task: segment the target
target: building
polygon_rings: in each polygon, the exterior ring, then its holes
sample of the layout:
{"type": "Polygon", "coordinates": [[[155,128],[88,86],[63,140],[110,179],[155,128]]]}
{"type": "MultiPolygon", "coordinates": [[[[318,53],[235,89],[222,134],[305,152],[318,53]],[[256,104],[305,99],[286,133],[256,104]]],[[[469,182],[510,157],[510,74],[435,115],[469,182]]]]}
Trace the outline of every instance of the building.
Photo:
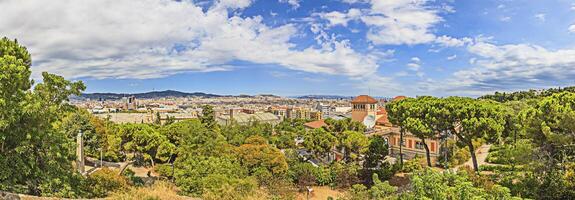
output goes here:
{"type": "Polygon", "coordinates": [[[365,95],[361,95],[356,97],[351,101],[352,107],[352,112],[351,116],[352,120],[364,123],[368,129],[373,127],[375,124],[378,108],[378,101],[372,97],[365,95]]]}
{"type": "Polygon", "coordinates": [[[223,125],[229,125],[233,123],[236,123],[240,125],[246,125],[250,123],[250,122],[254,122],[257,121],[261,123],[268,123],[274,125],[275,125],[281,122],[281,119],[277,116],[271,113],[266,112],[262,113],[246,114],[248,113],[239,112],[235,112],[231,111],[229,114],[225,115],[218,116],[217,119],[218,124],[223,125]]]}
{"type": "Polygon", "coordinates": [[[309,129],[314,129],[321,128],[327,126],[327,125],[324,120],[318,120],[310,122],[304,124],[305,127],[309,129]]]}
{"type": "Polygon", "coordinates": [[[125,109],[128,110],[136,110],[138,107],[137,101],[135,96],[132,96],[125,98],[125,109]]]}
{"type": "MultiPolygon", "coordinates": [[[[404,159],[411,159],[416,156],[426,158],[426,152],[423,144],[421,140],[417,137],[409,132],[404,133],[403,138],[403,143],[401,142],[400,127],[394,125],[389,121],[388,116],[386,111],[383,107],[378,109],[377,114],[376,112],[377,119],[375,127],[375,134],[384,136],[387,140],[389,145],[390,155],[398,159],[400,154],[400,145],[402,145],[402,153],[404,159]]],[[[433,165],[437,164],[440,155],[441,149],[441,140],[436,138],[430,138],[425,140],[429,148],[430,152],[430,159],[433,165]]],[[[392,101],[399,101],[406,98],[405,96],[394,97],[392,101]]]]}
{"type": "Polygon", "coordinates": [[[323,118],[323,113],[320,111],[310,111],[309,113],[309,117],[306,119],[317,120],[322,120],[323,118]]]}

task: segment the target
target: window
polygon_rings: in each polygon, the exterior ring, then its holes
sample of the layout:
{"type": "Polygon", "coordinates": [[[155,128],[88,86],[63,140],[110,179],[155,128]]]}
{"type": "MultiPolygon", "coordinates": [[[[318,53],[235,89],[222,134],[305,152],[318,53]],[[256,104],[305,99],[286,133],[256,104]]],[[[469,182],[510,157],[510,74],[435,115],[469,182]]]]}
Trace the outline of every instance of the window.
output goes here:
{"type": "Polygon", "coordinates": [[[413,141],[412,140],[408,140],[408,146],[406,147],[410,148],[413,148],[413,141]]]}
{"type": "Polygon", "coordinates": [[[419,150],[424,149],[424,145],[423,142],[419,141],[417,141],[415,145],[416,150],[417,149],[421,149],[419,150]]]}
{"type": "Polygon", "coordinates": [[[432,152],[436,152],[435,142],[431,142],[431,143],[430,147],[431,145],[430,150],[432,152]]]}

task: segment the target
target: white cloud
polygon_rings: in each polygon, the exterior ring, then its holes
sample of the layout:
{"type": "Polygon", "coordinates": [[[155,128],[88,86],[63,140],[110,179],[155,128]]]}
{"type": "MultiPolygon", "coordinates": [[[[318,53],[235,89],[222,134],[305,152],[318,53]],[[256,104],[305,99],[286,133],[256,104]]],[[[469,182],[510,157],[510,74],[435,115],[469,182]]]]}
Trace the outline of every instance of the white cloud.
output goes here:
{"type": "Polygon", "coordinates": [[[455,54],[451,56],[449,56],[448,55],[447,60],[453,60],[457,58],[457,55],[455,54]]]}
{"type": "Polygon", "coordinates": [[[23,2],[18,0],[0,0],[0,6],[3,10],[0,14],[0,19],[0,28],[7,37],[16,38],[29,49],[34,59],[33,71],[36,75],[42,71],[57,73],[69,78],[91,77],[96,78],[131,78],[142,79],[163,77],[184,72],[205,72],[234,69],[229,63],[236,60],[267,64],[277,64],[290,69],[317,73],[336,74],[354,77],[359,77],[377,72],[378,66],[377,62],[383,58],[382,54],[375,52],[359,53],[350,47],[349,41],[334,40],[324,41],[321,48],[309,47],[297,48],[290,40],[298,33],[298,28],[292,24],[275,27],[270,27],[264,24],[261,16],[243,17],[229,14],[250,6],[251,0],[221,0],[205,10],[189,1],[143,0],[139,1],[125,0],[48,1],[32,0],[23,2]]]}
{"type": "Polygon", "coordinates": [[[509,22],[511,19],[512,18],[508,16],[504,16],[499,19],[499,20],[503,22],[509,22]]]}
{"type": "Polygon", "coordinates": [[[359,3],[363,3],[369,0],[341,0],[342,2],[350,4],[359,3]]]}
{"type": "Polygon", "coordinates": [[[570,25],[568,29],[569,32],[571,33],[575,33],[575,24],[571,25],[570,25]]]}
{"type": "Polygon", "coordinates": [[[425,6],[428,0],[370,0],[371,6],[369,10],[369,15],[361,17],[363,22],[370,27],[367,38],[375,44],[380,44],[399,45],[403,44],[412,45],[433,42],[436,36],[430,30],[433,26],[442,21],[442,18],[438,15],[438,11],[433,8],[425,6]]]}
{"type": "Polygon", "coordinates": [[[537,13],[539,14],[534,15],[535,18],[541,22],[545,22],[546,18],[546,14],[542,13],[537,13]]]}
{"type": "Polygon", "coordinates": [[[323,19],[328,20],[331,26],[341,25],[345,27],[348,23],[349,21],[354,20],[360,19],[362,15],[361,11],[358,9],[352,8],[347,11],[347,13],[337,12],[339,11],[334,11],[326,13],[320,13],[312,14],[318,16],[323,19]]]}
{"type": "Polygon", "coordinates": [[[478,42],[469,46],[468,51],[473,54],[478,56],[479,58],[473,61],[474,67],[470,69],[459,71],[454,73],[454,77],[443,86],[442,90],[456,90],[474,93],[487,93],[489,92],[513,89],[527,89],[535,87],[554,87],[572,83],[575,78],[575,49],[571,49],[549,50],[541,46],[525,44],[495,45],[491,43],[482,42],[478,42]]]}
{"type": "Polygon", "coordinates": [[[458,47],[463,46],[468,43],[472,42],[472,39],[467,37],[459,39],[448,36],[442,35],[444,36],[437,37],[435,41],[437,43],[444,47],[458,47]]]}
{"type": "Polygon", "coordinates": [[[407,66],[410,70],[414,71],[418,71],[419,70],[421,66],[419,64],[415,63],[408,63],[407,66]]]}
{"type": "Polygon", "coordinates": [[[421,77],[425,76],[424,75],[424,73],[420,70],[421,68],[421,59],[417,57],[413,57],[409,60],[412,61],[406,65],[409,70],[415,72],[416,76],[421,77]]]}
{"type": "Polygon", "coordinates": [[[287,3],[292,6],[292,8],[296,9],[300,7],[300,0],[279,0],[279,2],[283,3],[287,3]]]}

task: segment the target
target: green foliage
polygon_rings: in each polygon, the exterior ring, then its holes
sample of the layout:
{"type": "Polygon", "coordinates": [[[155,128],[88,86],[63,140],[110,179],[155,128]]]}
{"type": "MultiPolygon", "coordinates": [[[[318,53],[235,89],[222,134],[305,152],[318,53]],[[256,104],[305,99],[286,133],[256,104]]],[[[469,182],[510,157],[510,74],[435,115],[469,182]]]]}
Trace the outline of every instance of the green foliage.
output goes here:
{"type": "Polygon", "coordinates": [[[79,95],[85,88],[82,82],[69,82],[62,77],[46,73],[42,73],[43,82],[37,84],[31,89],[33,82],[30,78],[30,69],[31,59],[27,50],[16,42],[3,37],[0,41],[0,99],[0,167],[0,190],[19,192],[37,195],[54,195],[68,197],[77,196],[78,177],[72,168],[71,164],[74,159],[73,150],[74,143],[66,134],[57,128],[64,113],[71,110],[72,106],[66,103],[70,95],[79,95]]]}
{"type": "Polygon", "coordinates": [[[345,148],[346,158],[346,159],[354,161],[358,161],[359,160],[359,156],[367,152],[369,143],[369,140],[363,133],[354,131],[344,131],[342,134],[344,138],[342,142],[342,146],[345,148]]]}
{"type": "Polygon", "coordinates": [[[435,172],[429,168],[425,170],[414,174],[412,178],[409,190],[401,194],[399,198],[406,199],[462,199],[460,200],[469,199],[514,199],[511,195],[509,189],[499,185],[495,185],[490,188],[477,187],[469,178],[466,171],[460,173],[444,172],[435,172]]]}
{"type": "Polygon", "coordinates": [[[379,179],[377,174],[373,174],[372,179],[373,183],[372,187],[368,189],[365,185],[357,184],[353,185],[346,195],[346,199],[351,200],[377,200],[398,199],[395,195],[397,191],[397,187],[391,186],[388,181],[383,182],[379,179]]]}
{"type": "Polygon", "coordinates": [[[119,173],[117,170],[113,170],[108,168],[103,168],[91,174],[86,180],[85,186],[84,190],[88,192],[88,196],[91,198],[100,198],[105,197],[110,194],[117,191],[122,191],[127,190],[129,186],[129,182],[127,178],[118,174],[119,173]]]}
{"type": "Polygon", "coordinates": [[[499,147],[495,150],[491,150],[486,160],[491,163],[500,164],[517,164],[519,165],[526,164],[532,160],[533,154],[533,150],[534,148],[531,141],[526,139],[521,139],[514,144],[494,145],[499,147]]]}
{"type": "Polygon", "coordinates": [[[311,163],[305,162],[298,162],[291,166],[290,166],[288,174],[291,179],[297,184],[300,189],[301,190],[308,186],[316,185],[316,182],[317,178],[315,177],[317,168],[314,167],[311,163]]]}
{"type": "Polygon", "coordinates": [[[473,142],[474,140],[483,139],[493,140],[500,137],[505,127],[507,116],[509,113],[502,105],[489,101],[482,101],[474,100],[467,98],[451,97],[446,99],[448,109],[450,112],[449,117],[451,126],[451,132],[455,134],[462,143],[467,145],[469,149],[475,171],[479,170],[476,158],[475,157],[475,148],[473,142]]]}
{"type": "Polygon", "coordinates": [[[215,116],[214,111],[212,106],[208,105],[204,105],[203,107],[202,105],[202,114],[200,117],[200,121],[204,124],[206,128],[213,130],[217,129],[218,127],[215,116]]]}
{"type": "Polygon", "coordinates": [[[136,175],[134,171],[128,168],[126,168],[122,173],[121,175],[127,178],[127,180],[129,180],[130,185],[135,186],[142,186],[145,184],[142,178],[137,176],[136,175]]]}
{"type": "Polygon", "coordinates": [[[415,158],[411,159],[406,162],[405,163],[402,170],[404,172],[410,173],[413,172],[420,171],[424,168],[423,167],[422,163],[424,163],[423,159],[421,157],[417,157],[417,155],[415,158]]]}
{"type": "Polygon", "coordinates": [[[172,176],[172,165],[168,163],[164,164],[157,164],[154,169],[155,172],[159,174],[159,175],[164,177],[171,178],[172,176]]]}
{"type": "Polygon", "coordinates": [[[490,95],[485,95],[479,98],[482,99],[488,99],[500,102],[516,101],[521,100],[541,98],[543,97],[547,97],[557,93],[568,92],[575,92],[575,86],[570,86],[572,87],[558,88],[552,88],[541,91],[536,90],[522,91],[514,92],[510,93],[500,92],[495,92],[494,94],[490,95]]]}
{"type": "Polygon", "coordinates": [[[373,136],[369,138],[369,143],[364,164],[365,168],[374,168],[379,166],[383,164],[382,162],[385,157],[389,154],[388,149],[389,147],[384,137],[382,136],[373,136]]]}
{"type": "Polygon", "coordinates": [[[265,139],[259,136],[252,136],[246,140],[246,144],[242,145],[236,149],[237,154],[240,161],[245,168],[250,169],[250,173],[252,173],[258,169],[263,169],[267,170],[273,174],[271,175],[283,175],[287,171],[288,167],[284,154],[278,149],[269,145],[265,139]]]}
{"type": "Polygon", "coordinates": [[[324,156],[332,150],[337,144],[337,138],[334,136],[329,132],[321,128],[317,129],[315,129],[306,134],[304,139],[303,146],[307,149],[311,151],[317,156],[324,156]]]}
{"type": "Polygon", "coordinates": [[[189,157],[185,159],[177,159],[175,165],[175,172],[176,184],[181,189],[184,194],[195,195],[200,195],[206,192],[214,192],[223,189],[230,189],[228,187],[237,187],[233,184],[243,184],[244,182],[240,180],[247,176],[247,171],[235,160],[223,157],[215,157],[196,156],[192,157],[189,157]],[[217,183],[220,185],[214,185],[211,183],[217,183]],[[227,184],[231,184],[233,185],[225,185],[227,184]]]}
{"type": "Polygon", "coordinates": [[[575,130],[575,93],[569,93],[565,92],[552,95],[541,100],[537,105],[532,108],[524,110],[520,115],[521,120],[523,123],[527,133],[533,138],[533,142],[545,152],[549,153],[556,161],[565,159],[560,151],[567,149],[562,146],[575,145],[575,136],[572,131],[575,130]]]}

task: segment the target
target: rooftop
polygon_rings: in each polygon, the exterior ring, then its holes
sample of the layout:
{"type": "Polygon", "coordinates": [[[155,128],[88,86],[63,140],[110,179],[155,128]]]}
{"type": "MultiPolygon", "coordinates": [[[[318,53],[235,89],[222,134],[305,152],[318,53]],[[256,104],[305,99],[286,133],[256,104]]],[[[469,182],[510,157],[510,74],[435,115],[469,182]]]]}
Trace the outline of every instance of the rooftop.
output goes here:
{"type": "Polygon", "coordinates": [[[316,129],[316,128],[320,128],[324,126],[328,126],[327,125],[324,120],[316,120],[318,121],[314,121],[306,123],[303,125],[309,128],[316,129]]]}
{"type": "Polygon", "coordinates": [[[372,97],[371,97],[367,95],[362,95],[355,97],[351,102],[351,103],[356,104],[373,104],[378,103],[378,101],[372,97]]]}

